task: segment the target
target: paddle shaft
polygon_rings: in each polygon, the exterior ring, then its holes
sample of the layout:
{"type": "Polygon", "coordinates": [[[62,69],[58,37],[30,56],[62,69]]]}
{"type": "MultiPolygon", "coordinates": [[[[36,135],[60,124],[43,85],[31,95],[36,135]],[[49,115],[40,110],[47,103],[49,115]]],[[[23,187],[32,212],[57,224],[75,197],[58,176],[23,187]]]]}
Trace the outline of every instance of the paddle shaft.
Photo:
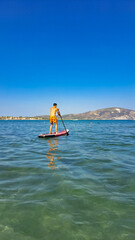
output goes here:
{"type": "Polygon", "coordinates": [[[60,117],[62,121],[64,127],[67,135],[68,135],[68,133],[66,129],[66,127],[63,120],[61,114],[60,117]]]}

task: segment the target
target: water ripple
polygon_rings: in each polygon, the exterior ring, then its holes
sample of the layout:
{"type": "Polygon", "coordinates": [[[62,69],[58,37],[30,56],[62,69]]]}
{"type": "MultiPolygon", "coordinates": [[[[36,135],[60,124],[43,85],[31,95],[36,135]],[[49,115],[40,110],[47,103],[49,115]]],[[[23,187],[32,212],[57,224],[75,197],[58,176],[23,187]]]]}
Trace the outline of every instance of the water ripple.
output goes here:
{"type": "MultiPolygon", "coordinates": [[[[87,121],[66,121],[65,124],[70,130],[70,135],[52,139],[39,139],[37,136],[41,133],[48,132],[49,126],[49,121],[0,121],[0,239],[27,240],[47,239],[84,240],[90,239],[95,240],[111,240],[115,239],[120,240],[134,240],[135,230],[134,231],[135,219],[135,160],[135,121],[91,121],[92,125],[87,121]]],[[[63,127],[59,120],[59,127],[61,131],[63,127]]]]}

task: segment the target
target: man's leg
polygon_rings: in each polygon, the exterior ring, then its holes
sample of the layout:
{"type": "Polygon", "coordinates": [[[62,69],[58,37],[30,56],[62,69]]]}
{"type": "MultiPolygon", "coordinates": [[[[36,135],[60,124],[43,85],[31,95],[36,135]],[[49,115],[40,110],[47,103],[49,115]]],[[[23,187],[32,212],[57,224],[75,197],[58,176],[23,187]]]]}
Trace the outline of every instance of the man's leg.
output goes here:
{"type": "Polygon", "coordinates": [[[56,121],[55,126],[55,130],[57,135],[57,130],[58,126],[56,121]]]}
{"type": "Polygon", "coordinates": [[[52,132],[53,122],[52,124],[51,122],[50,129],[50,135],[52,132]]]}

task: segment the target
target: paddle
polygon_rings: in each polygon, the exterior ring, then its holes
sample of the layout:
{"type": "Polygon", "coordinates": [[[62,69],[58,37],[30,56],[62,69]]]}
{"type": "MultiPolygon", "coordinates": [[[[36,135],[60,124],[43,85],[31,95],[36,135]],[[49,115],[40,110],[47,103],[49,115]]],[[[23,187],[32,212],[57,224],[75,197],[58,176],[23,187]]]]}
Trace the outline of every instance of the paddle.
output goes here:
{"type": "Polygon", "coordinates": [[[61,114],[60,113],[60,117],[62,121],[64,127],[67,135],[68,137],[69,133],[67,131],[66,127],[62,118],[61,114]]]}

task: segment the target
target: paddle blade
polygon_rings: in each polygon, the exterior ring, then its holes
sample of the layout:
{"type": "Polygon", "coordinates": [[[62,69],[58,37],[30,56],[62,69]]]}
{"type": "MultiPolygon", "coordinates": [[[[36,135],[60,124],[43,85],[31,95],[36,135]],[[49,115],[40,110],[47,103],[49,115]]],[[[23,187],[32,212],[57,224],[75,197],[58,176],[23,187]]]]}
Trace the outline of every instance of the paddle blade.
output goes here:
{"type": "Polygon", "coordinates": [[[69,134],[69,130],[67,128],[66,131],[67,137],[69,134]]]}

